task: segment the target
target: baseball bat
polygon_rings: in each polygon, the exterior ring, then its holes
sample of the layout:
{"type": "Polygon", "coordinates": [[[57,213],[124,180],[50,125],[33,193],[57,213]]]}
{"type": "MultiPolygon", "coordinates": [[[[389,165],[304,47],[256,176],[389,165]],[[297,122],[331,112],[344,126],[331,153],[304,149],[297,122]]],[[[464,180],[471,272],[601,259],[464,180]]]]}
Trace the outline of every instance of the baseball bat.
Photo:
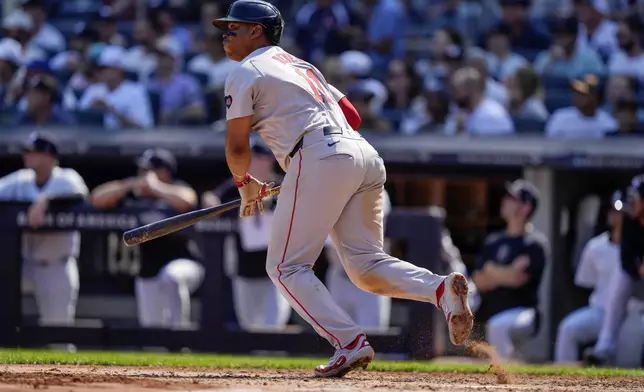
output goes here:
{"type": "MultiPolygon", "coordinates": [[[[123,235],[123,240],[127,246],[135,246],[175,232],[181,230],[202,220],[218,216],[241,205],[241,199],[237,199],[220,205],[201,209],[177,215],[155,222],[127,231],[123,235]]],[[[279,194],[280,190],[279,186],[267,190],[265,198],[271,197],[279,194]]]]}

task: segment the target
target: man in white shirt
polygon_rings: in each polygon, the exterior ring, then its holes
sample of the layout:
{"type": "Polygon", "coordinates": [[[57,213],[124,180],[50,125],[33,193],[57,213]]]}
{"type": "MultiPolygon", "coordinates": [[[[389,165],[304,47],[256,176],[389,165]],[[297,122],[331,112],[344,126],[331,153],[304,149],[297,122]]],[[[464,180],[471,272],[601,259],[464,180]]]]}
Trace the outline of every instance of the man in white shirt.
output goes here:
{"type": "Polygon", "coordinates": [[[236,62],[231,60],[226,56],[222,46],[223,36],[219,34],[210,33],[205,36],[204,41],[205,51],[191,59],[187,66],[187,70],[192,73],[208,75],[208,88],[214,90],[219,90],[224,88],[226,79],[231,70],[240,65],[236,62]]]}
{"type": "Polygon", "coordinates": [[[32,61],[45,59],[47,56],[45,52],[34,44],[32,37],[33,35],[34,23],[30,15],[21,10],[15,10],[5,16],[2,22],[2,27],[4,31],[4,37],[13,39],[21,45],[21,63],[26,64],[32,61]]]}
{"type": "Polygon", "coordinates": [[[573,91],[573,102],[574,106],[560,109],[554,112],[546,124],[546,135],[551,138],[578,138],[595,139],[602,138],[608,133],[617,129],[618,125],[615,119],[607,112],[599,108],[599,79],[593,75],[586,75],[585,77],[571,81],[571,87],[573,91]]]}
{"type": "Polygon", "coordinates": [[[642,46],[642,36],[644,33],[644,24],[638,15],[631,15],[618,24],[617,35],[620,51],[612,55],[609,62],[608,68],[610,75],[625,75],[639,79],[644,79],[644,49],[642,46]]]}
{"type": "Polygon", "coordinates": [[[484,136],[514,134],[514,125],[508,112],[501,104],[492,99],[485,96],[485,80],[477,69],[470,67],[465,67],[456,71],[453,75],[451,81],[454,92],[454,100],[457,106],[448,117],[445,127],[445,134],[450,135],[461,133],[484,136]]]}
{"type": "Polygon", "coordinates": [[[34,23],[34,34],[33,41],[35,45],[46,51],[56,53],[63,51],[66,47],[65,38],[60,31],[50,24],[46,23],[47,14],[45,10],[45,5],[43,0],[22,0],[22,8],[26,13],[30,15],[34,23]]]}
{"type": "Polygon", "coordinates": [[[607,0],[574,0],[574,5],[576,17],[580,23],[577,39],[577,44],[581,46],[589,46],[595,49],[602,57],[606,58],[619,50],[616,34],[617,28],[617,24],[605,16],[611,11],[607,0]]]}
{"type": "Polygon", "coordinates": [[[517,70],[529,64],[524,57],[512,52],[509,36],[511,33],[506,25],[500,25],[487,32],[486,43],[488,52],[485,55],[489,74],[501,81],[505,81],[508,78],[514,75],[517,70]]]}
{"type": "Polygon", "coordinates": [[[488,66],[486,58],[482,55],[474,54],[468,60],[467,64],[476,69],[482,77],[485,82],[485,96],[499,103],[504,106],[508,106],[509,98],[508,92],[505,86],[492,78],[489,74],[488,66]]]}
{"type": "Polygon", "coordinates": [[[104,113],[104,127],[110,129],[134,128],[138,129],[149,128],[154,125],[152,110],[148,94],[145,88],[141,84],[126,80],[125,75],[125,66],[123,60],[125,56],[125,49],[115,46],[111,46],[104,49],[97,64],[102,68],[100,78],[102,82],[89,86],[81,98],[79,105],[79,110],[97,110],[104,113]]]}
{"type": "MultiPolygon", "coordinates": [[[[623,209],[625,202],[621,192],[614,192],[612,202],[612,208],[608,214],[607,221],[610,230],[591,239],[584,247],[575,276],[575,285],[593,290],[588,305],[573,312],[563,319],[559,325],[555,347],[555,355],[554,359],[556,363],[569,362],[579,360],[579,349],[581,345],[590,343],[597,339],[604,318],[605,300],[610,289],[611,276],[621,269],[620,254],[620,247],[622,216],[623,209]]],[[[642,302],[631,299],[630,309],[635,310],[642,307],[642,302]]]]}

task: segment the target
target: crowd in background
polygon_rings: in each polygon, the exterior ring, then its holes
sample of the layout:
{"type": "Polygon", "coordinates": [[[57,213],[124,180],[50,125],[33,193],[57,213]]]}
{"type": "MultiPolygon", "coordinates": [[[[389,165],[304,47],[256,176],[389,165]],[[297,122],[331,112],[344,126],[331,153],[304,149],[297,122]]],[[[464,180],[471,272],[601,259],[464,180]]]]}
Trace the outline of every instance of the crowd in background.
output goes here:
{"type": "MultiPolygon", "coordinates": [[[[636,0],[489,0],[473,1],[451,0],[274,0],[288,20],[283,45],[286,50],[318,66],[329,82],[347,95],[362,117],[362,130],[409,135],[422,133],[494,135],[516,133],[541,133],[554,138],[597,138],[643,134],[644,111],[640,106],[644,76],[644,23],[636,0]]],[[[226,58],[222,48],[222,33],[211,26],[211,20],[226,13],[229,1],[150,0],[143,9],[134,0],[25,0],[2,17],[0,47],[0,125],[4,128],[18,127],[91,125],[111,130],[144,129],[154,132],[155,127],[202,127],[224,121],[223,89],[227,75],[238,64],[226,58]]],[[[535,308],[548,243],[531,248],[533,260],[512,256],[514,236],[497,241],[493,234],[486,243],[473,276],[489,320],[509,310],[516,312],[493,325],[505,355],[512,355],[508,334],[524,305],[494,300],[490,292],[501,289],[506,298],[525,298],[525,307],[535,308]],[[512,262],[508,270],[487,265],[487,261],[512,262]],[[525,272],[525,264],[537,265],[536,271],[525,272]],[[514,290],[523,296],[506,295],[514,290]]],[[[581,336],[590,323],[580,315],[560,325],[556,361],[579,360],[578,347],[592,343],[601,327],[601,318],[593,321],[594,331],[581,336]]],[[[529,184],[507,190],[501,214],[510,227],[515,220],[523,228],[537,208],[538,195],[529,184]]],[[[593,264],[597,254],[608,253],[610,264],[604,271],[617,268],[619,239],[614,221],[609,233],[604,233],[585,249],[582,264],[593,264]]],[[[108,184],[120,187],[116,202],[130,194],[134,200],[145,192],[163,194],[163,177],[144,173],[138,177],[108,184]]],[[[577,284],[598,289],[591,306],[603,311],[598,276],[591,265],[591,273],[578,272],[577,284]]],[[[174,157],[150,156],[139,169],[174,171],[174,157]]],[[[190,189],[186,210],[197,204],[197,197],[190,189]]],[[[178,259],[187,257],[183,244],[178,259]]],[[[621,214],[622,208],[613,208],[611,215],[621,214]]],[[[202,272],[194,267],[198,282],[202,272]]],[[[537,234],[520,234],[531,238],[537,234]]]]}
{"type": "MultiPolygon", "coordinates": [[[[449,0],[421,1],[407,0],[278,0],[287,22],[283,47],[319,67],[330,82],[348,96],[363,117],[363,130],[409,134],[432,132],[484,134],[542,132],[551,137],[589,137],[640,134],[643,112],[639,102],[644,60],[644,27],[637,2],[626,0],[498,0],[473,1],[449,0]],[[472,71],[455,78],[454,71],[463,67],[472,71]]],[[[142,9],[135,0],[96,1],[24,0],[3,17],[0,47],[0,103],[4,125],[102,125],[110,129],[206,125],[223,119],[222,91],[227,74],[236,66],[222,51],[221,33],[210,22],[227,11],[227,1],[151,1],[142,9]]]]}

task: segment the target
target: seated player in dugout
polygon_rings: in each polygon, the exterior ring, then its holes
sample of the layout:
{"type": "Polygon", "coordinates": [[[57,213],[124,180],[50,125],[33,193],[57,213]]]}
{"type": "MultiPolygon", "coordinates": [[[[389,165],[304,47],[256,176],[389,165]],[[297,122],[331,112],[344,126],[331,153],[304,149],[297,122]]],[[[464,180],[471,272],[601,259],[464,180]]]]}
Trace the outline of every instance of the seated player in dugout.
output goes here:
{"type": "MultiPolygon", "coordinates": [[[[579,361],[579,349],[597,340],[605,314],[606,300],[611,289],[610,284],[613,276],[621,271],[620,248],[623,215],[626,202],[624,192],[617,191],[612,195],[611,206],[607,215],[608,230],[589,240],[584,247],[575,275],[575,284],[580,287],[592,289],[588,306],[581,307],[568,315],[559,324],[555,347],[555,363],[561,363],[579,361]]],[[[638,313],[642,312],[644,303],[632,297],[628,307],[629,312],[638,313]]]]}
{"type": "Polygon", "coordinates": [[[644,279],[644,208],[642,201],[644,194],[644,174],[634,176],[627,190],[627,208],[622,220],[620,251],[621,267],[613,275],[610,281],[606,296],[605,312],[598,338],[594,347],[584,354],[584,361],[586,365],[599,366],[613,365],[615,359],[617,338],[628,308],[629,300],[633,293],[633,284],[638,281],[644,279]]]}
{"type": "Polygon", "coordinates": [[[549,250],[548,242],[545,236],[534,228],[530,221],[538,206],[539,194],[533,184],[523,180],[518,180],[506,186],[507,192],[502,200],[500,214],[506,223],[506,228],[502,231],[490,234],[487,239],[473,269],[472,278],[479,293],[481,302],[475,320],[485,325],[486,340],[495,347],[502,358],[509,358],[514,353],[509,331],[523,325],[536,325],[538,297],[538,290],[549,250]]]}
{"type": "MultiPolygon", "coordinates": [[[[184,326],[190,324],[190,296],[200,286],[204,276],[204,269],[198,261],[201,257],[196,243],[182,233],[174,233],[158,240],[140,245],[140,270],[135,280],[135,293],[137,301],[139,324],[144,327],[171,327],[184,326]]],[[[137,161],[138,175],[131,178],[107,182],[94,189],[91,194],[91,202],[94,207],[100,209],[116,208],[122,206],[133,206],[148,208],[152,211],[162,208],[168,208],[182,214],[197,206],[197,195],[190,185],[176,178],[177,166],[175,158],[169,151],[162,149],[148,149],[137,161]]],[[[145,224],[152,222],[141,222],[145,224]]]]}
{"type": "MultiPolygon", "coordinates": [[[[264,214],[257,214],[249,219],[240,219],[237,208],[221,215],[238,221],[238,232],[226,240],[226,274],[231,279],[234,311],[240,328],[247,330],[271,328],[284,328],[289,320],[292,308],[270,279],[266,271],[266,258],[274,211],[278,198],[271,198],[263,201],[264,214]]],[[[276,172],[276,161],[272,153],[259,138],[254,138],[251,148],[251,164],[249,172],[256,178],[267,183],[281,184],[282,176],[276,172]]],[[[212,191],[205,192],[202,196],[203,207],[210,207],[239,199],[239,193],[234,181],[228,179],[212,191]]]]}
{"type": "MultiPolygon", "coordinates": [[[[79,275],[77,261],[79,254],[81,236],[78,231],[37,232],[25,231],[22,235],[22,247],[21,252],[23,281],[32,285],[41,324],[52,325],[69,325],[74,323],[79,287],[79,275]]],[[[64,201],[77,202],[86,198],[88,189],[83,179],[73,168],[61,168],[58,164],[58,148],[54,139],[48,135],[34,132],[22,148],[24,168],[0,178],[0,200],[8,201],[31,202],[27,212],[27,226],[33,229],[41,228],[45,223],[46,213],[51,203],[64,201]]]]}

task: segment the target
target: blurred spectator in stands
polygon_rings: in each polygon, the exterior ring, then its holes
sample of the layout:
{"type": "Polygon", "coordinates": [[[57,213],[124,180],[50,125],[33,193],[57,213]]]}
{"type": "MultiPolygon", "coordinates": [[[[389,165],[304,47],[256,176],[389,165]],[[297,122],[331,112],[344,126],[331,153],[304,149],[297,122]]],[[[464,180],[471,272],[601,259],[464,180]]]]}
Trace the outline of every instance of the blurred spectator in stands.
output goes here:
{"type": "Polygon", "coordinates": [[[464,133],[485,136],[508,134],[514,133],[514,125],[506,109],[500,103],[486,96],[485,91],[486,84],[485,79],[477,69],[472,67],[464,67],[453,73],[450,81],[453,94],[453,99],[456,106],[449,115],[445,126],[445,133],[449,135],[464,133]]]}
{"type": "Polygon", "coordinates": [[[34,28],[35,34],[33,38],[33,44],[50,53],[57,53],[65,50],[66,46],[65,38],[57,28],[46,22],[47,15],[46,4],[45,0],[22,0],[22,6],[24,11],[30,15],[34,24],[34,28]]]}
{"type": "MultiPolygon", "coordinates": [[[[48,61],[38,60],[29,63],[21,69],[16,76],[12,85],[5,97],[5,104],[13,105],[16,104],[19,110],[26,110],[27,106],[26,92],[30,87],[30,81],[37,76],[44,76],[56,78],[56,75],[50,67],[48,61]]],[[[64,109],[72,109],[76,106],[77,100],[75,95],[68,91],[61,93],[61,104],[64,109]]]]}
{"type": "MultiPolygon", "coordinates": [[[[530,19],[529,14],[530,0],[500,0],[501,10],[501,19],[499,23],[503,28],[507,28],[508,34],[512,48],[518,48],[532,50],[546,50],[550,44],[551,40],[546,28],[536,21],[530,19]]],[[[486,42],[480,42],[479,46],[484,47],[486,42]]]]}
{"type": "Polygon", "coordinates": [[[80,68],[75,72],[72,75],[68,82],[66,89],[72,91],[75,96],[80,97],[85,90],[91,85],[96,83],[100,83],[100,68],[97,64],[103,49],[107,46],[103,43],[94,43],[88,47],[85,55],[81,60],[80,68]]]}
{"type": "MultiPolygon", "coordinates": [[[[140,246],[141,268],[135,280],[135,292],[137,303],[139,324],[143,327],[186,327],[191,323],[191,304],[190,295],[200,286],[204,276],[204,269],[200,262],[201,256],[195,241],[179,233],[173,233],[154,243],[145,243],[140,246]]],[[[91,204],[97,209],[109,209],[132,206],[148,209],[151,213],[160,208],[182,213],[192,210],[198,203],[197,195],[190,185],[177,178],[177,166],[176,159],[170,151],[163,149],[147,149],[137,161],[139,175],[135,177],[112,181],[100,185],[91,192],[91,204]]],[[[145,214],[141,214],[141,219],[146,219],[145,214]]]]}
{"type": "Polygon", "coordinates": [[[578,77],[584,74],[595,74],[599,75],[604,73],[604,64],[600,56],[591,46],[585,45],[576,45],[578,30],[578,24],[575,18],[567,18],[557,21],[554,25],[552,29],[555,36],[554,41],[549,50],[541,52],[537,57],[534,64],[534,67],[538,74],[544,75],[568,78],[573,78],[578,77]]]}
{"type": "Polygon", "coordinates": [[[373,131],[387,132],[392,130],[391,124],[379,115],[374,109],[371,101],[375,98],[373,92],[363,85],[355,85],[349,89],[346,96],[359,113],[361,120],[360,129],[364,130],[373,131]]]}
{"type": "Polygon", "coordinates": [[[229,59],[223,50],[223,35],[218,33],[210,32],[205,35],[204,44],[205,49],[204,53],[199,54],[194,57],[188,62],[187,67],[188,72],[199,74],[203,74],[208,76],[208,88],[212,90],[223,90],[226,78],[231,71],[240,64],[229,59]]]}
{"type": "Polygon", "coordinates": [[[618,124],[619,128],[616,130],[607,134],[608,137],[635,136],[644,136],[644,128],[640,119],[641,109],[635,99],[620,99],[615,104],[613,114],[618,124]]]}
{"type": "Polygon", "coordinates": [[[143,18],[135,21],[133,28],[133,46],[128,49],[126,55],[124,62],[128,70],[137,74],[140,80],[144,80],[153,72],[156,67],[157,63],[155,52],[155,48],[158,35],[149,19],[143,18]]]}
{"type": "Polygon", "coordinates": [[[99,12],[94,16],[90,26],[98,32],[99,42],[102,42],[108,45],[113,45],[125,47],[127,44],[126,38],[118,32],[117,18],[110,7],[105,6],[100,8],[99,12]]]}
{"type": "Polygon", "coordinates": [[[369,90],[373,96],[370,100],[372,108],[374,113],[380,114],[383,106],[388,98],[388,94],[386,86],[373,76],[374,72],[373,61],[366,53],[358,51],[353,50],[344,52],[339,56],[340,64],[340,68],[343,73],[349,77],[347,83],[349,89],[355,86],[359,85],[361,89],[369,90]]]}
{"type": "Polygon", "coordinates": [[[458,0],[441,0],[428,2],[424,0],[409,0],[407,4],[409,17],[417,23],[429,23],[433,29],[441,29],[448,28],[456,30],[469,40],[476,40],[482,31],[489,29],[494,21],[486,17],[490,10],[486,9],[486,3],[492,3],[487,1],[480,1],[474,2],[458,0]]]}
{"type": "Polygon", "coordinates": [[[154,124],[152,111],[148,93],[141,84],[126,80],[125,75],[125,65],[123,61],[125,50],[117,45],[104,48],[97,64],[102,68],[100,72],[100,83],[89,86],[82,96],[79,105],[79,109],[86,111],[90,110],[104,113],[104,127],[110,129],[135,128],[139,129],[152,127],[154,124]]]}
{"type": "Polygon", "coordinates": [[[512,52],[512,49],[509,38],[510,31],[506,25],[499,25],[494,29],[490,30],[486,35],[486,44],[487,52],[485,57],[490,76],[496,80],[503,81],[512,76],[520,68],[529,64],[527,60],[522,56],[516,53],[512,52]]]}
{"type": "Polygon", "coordinates": [[[580,308],[569,314],[560,322],[556,338],[554,358],[555,363],[579,361],[579,348],[594,342],[598,337],[604,315],[605,301],[609,289],[610,277],[621,269],[620,254],[621,227],[623,209],[627,202],[626,197],[618,190],[613,194],[611,206],[607,215],[608,230],[589,240],[584,247],[576,269],[574,281],[577,286],[588,289],[592,289],[588,305],[580,308]]]}
{"type": "MultiPolygon", "coordinates": [[[[606,98],[602,108],[609,113],[613,113],[617,102],[621,100],[634,100],[637,98],[637,94],[639,90],[639,85],[638,80],[633,77],[622,75],[613,75],[608,78],[605,89],[605,94],[606,98]]],[[[639,109],[638,112],[638,117],[640,120],[644,120],[644,110],[639,109]]]]}
{"type": "Polygon", "coordinates": [[[384,103],[382,115],[392,123],[393,128],[399,129],[401,124],[409,117],[413,116],[412,111],[412,107],[418,104],[420,92],[422,88],[422,84],[415,70],[412,62],[404,62],[400,60],[394,60],[389,65],[388,73],[386,81],[388,92],[388,100],[384,103]]]}
{"type": "Polygon", "coordinates": [[[192,36],[189,30],[183,27],[177,26],[175,19],[175,17],[169,8],[165,6],[160,6],[152,11],[152,16],[154,23],[155,29],[158,32],[159,38],[170,37],[177,42],[183,54],[192,51],[192,36]]]}
{"type": "Polygon", "coordinates": [[[47,75],[38,75],[33,77],[29,80],[25,98],[26,100],[26,108],[17,112],[13,122],[13,126],[57,126],[72,125],[76,123],[74,117],[69,113],[63,110],[60,104],[60,90],[58,83],[54,77],[47,75]]]}
{"type": "Polygon", "coordinates": [[[30,15],[21,10],[15,10],[5,16],[2,23],[3,35],[6,38],[11,38],[18,42],[21,46],[21,65],[36,60],[40,60],[48,58],[46,52],[34,44],[33,40],[34,24],[30,15]]]}
{"type": "Polygon", "coordinates": [[[8,91],[21,65],[20,61],[21,49],[20,45],[14,40],[9,38],[0,40],[0,106],[3,106],[5,95],[8,91]]]}
{"type": "Polygon", "coordinates": [[[521,326],[534,325],[538,303],[538,291],[544,269],[550,253],[549,244],[545,235],[534,228],[530,221],[538,207],[539,201],[539,192],[533,184],[523,180],[518,180],[506,186],[507,193],[501,201],[500,215],[507,225],[503,231],[490,234],[486,240],[474,267],[472,278],[480,295],[481,303],[476,315],[476,321],[485,323],[486,340],[497,349],[500,358],[509,358],[513,353],[513,348],[509,333],[511,329],[521,326]]]}
{"type": "Polygon", "coordinates": [[[74,73],[80,70],[83,64],[90,46],[98,40],[98,35],[96,31],[83,24],[69,40],[69,50],[60,52],[50,60],[50,67],[57,72],[74,73]]]}
{"type": "Polygon", "coordinates": [[[344,93],[348,90],[348,85],[352,78],[346,71],[342,68],[340,60],[338,56],[328,56],[322,63],[319,68],[323,75],[324,75],[327,82],[335,87],[340,91],[344,93]]]}
{"type": "Polygon", "coordinates": [[[361,22],[356,15],[343,1],[335,0],[312,0],[300,8],[295,19],[296,32],[295,37],[297,45],[301,48],[304,60],[319,65],[326,56],[338,54],[356,48],[359,40],[363,39],[363,33],[360,28],[361,22]]]}
{"type": "Polygon", "coordinates": [[[373,62],[373,66],[376,76],[386,74],[388,63],[395,59],[403,59],[405,48],[406,28],[408,19],[406,8],[402,0],[365,0],[367,8],[368,19],[366,32],[369,52],[373,62]]]}
{"type": "Polygon", "coordinates": [[[406,116],[403,120],[398,131],[404,134],[412,134],[430,132],[442,132],[449,114],[450,104],[450,98],[448,92],[437,86],[433,88],[430,86],[426,86],[423,96],[419,99],[415,100],[406,116]]]}
{"type": "Polygon", "coordinates": [[[625,75],[644,80],[644,49],[642,46],[642,40],[644,33],[644,23],[639,15],[629,15],[626,19],[619,22],[617,32],[617,38],[621,51],[613,54],[610,58],[608,65],[608,72],[612,75],[625,75]]]}
{"type": "Polygon", "coordinates": [[[455,65],[460,67],[464,52],[463,48],[465,44],[461,34],[454,29],[446,28],[436,30],[433,34],[430,45],[430,58],[418,60],[416,64],[416,70],[428,83],[429,79],[445,82],[455,65]]]}
{"type": "Polygon", "coordinates": [[[607,58],[620,49],[617,38],[617,24],[607,17],[610,11],[608,0],[574,0],[576,18],[580,22],[577,41],[581,48],[588,46],[592,47],[603,58],[607,58]]]}
{"type": "Polygon", "coordinates": [[[485,81],[485,96],[500,103],[504,106],[507,107],[509,99],[506,87],[501,83],[495,80],[490,76],[486,59],[482,52],[477,54],[469,55],[467,63],[470,67],[475,68],[485,81]]]}
{"type": "Polygon", "coordinates": [[[173,46],[170,42],[166,41],[158,44],[156,48],[157,56],[157,68],[154,76],[150,81],[148,87],[149,91],[160,95],[160,113],[159,124],[166,125],[191,124],[204,124],[206,117],[204,98],[200,86],[195,78],[187,74],[179,72],[180,68],[179,62],[181,57],[181,49],[173,46]]]}
{"type": "Polygon", "coordinates": [[[522,67],[517,70],[515,74],[506,81],[509,93],[509,108],[511,115],[519,118],[526,119],[546,121],[549,117],[549,113],[543,101],[543,89],[538,75],[529,67],[522,67]]]}
{"type": "Polygon", "coordinates": [[[616,130],[618,125],[614,118],[607,112],[599,108],[600,102],[600,87],[598,78],[593,75],[586,75],[585,77],[571,81],[571,88],[573,92],[573,106],[559,109],[555,111],[549,119],[546,125],[546,133],[548,137],[557,138],[578,138],[595,139],[604,137],[606,133],[616,130]]]}

